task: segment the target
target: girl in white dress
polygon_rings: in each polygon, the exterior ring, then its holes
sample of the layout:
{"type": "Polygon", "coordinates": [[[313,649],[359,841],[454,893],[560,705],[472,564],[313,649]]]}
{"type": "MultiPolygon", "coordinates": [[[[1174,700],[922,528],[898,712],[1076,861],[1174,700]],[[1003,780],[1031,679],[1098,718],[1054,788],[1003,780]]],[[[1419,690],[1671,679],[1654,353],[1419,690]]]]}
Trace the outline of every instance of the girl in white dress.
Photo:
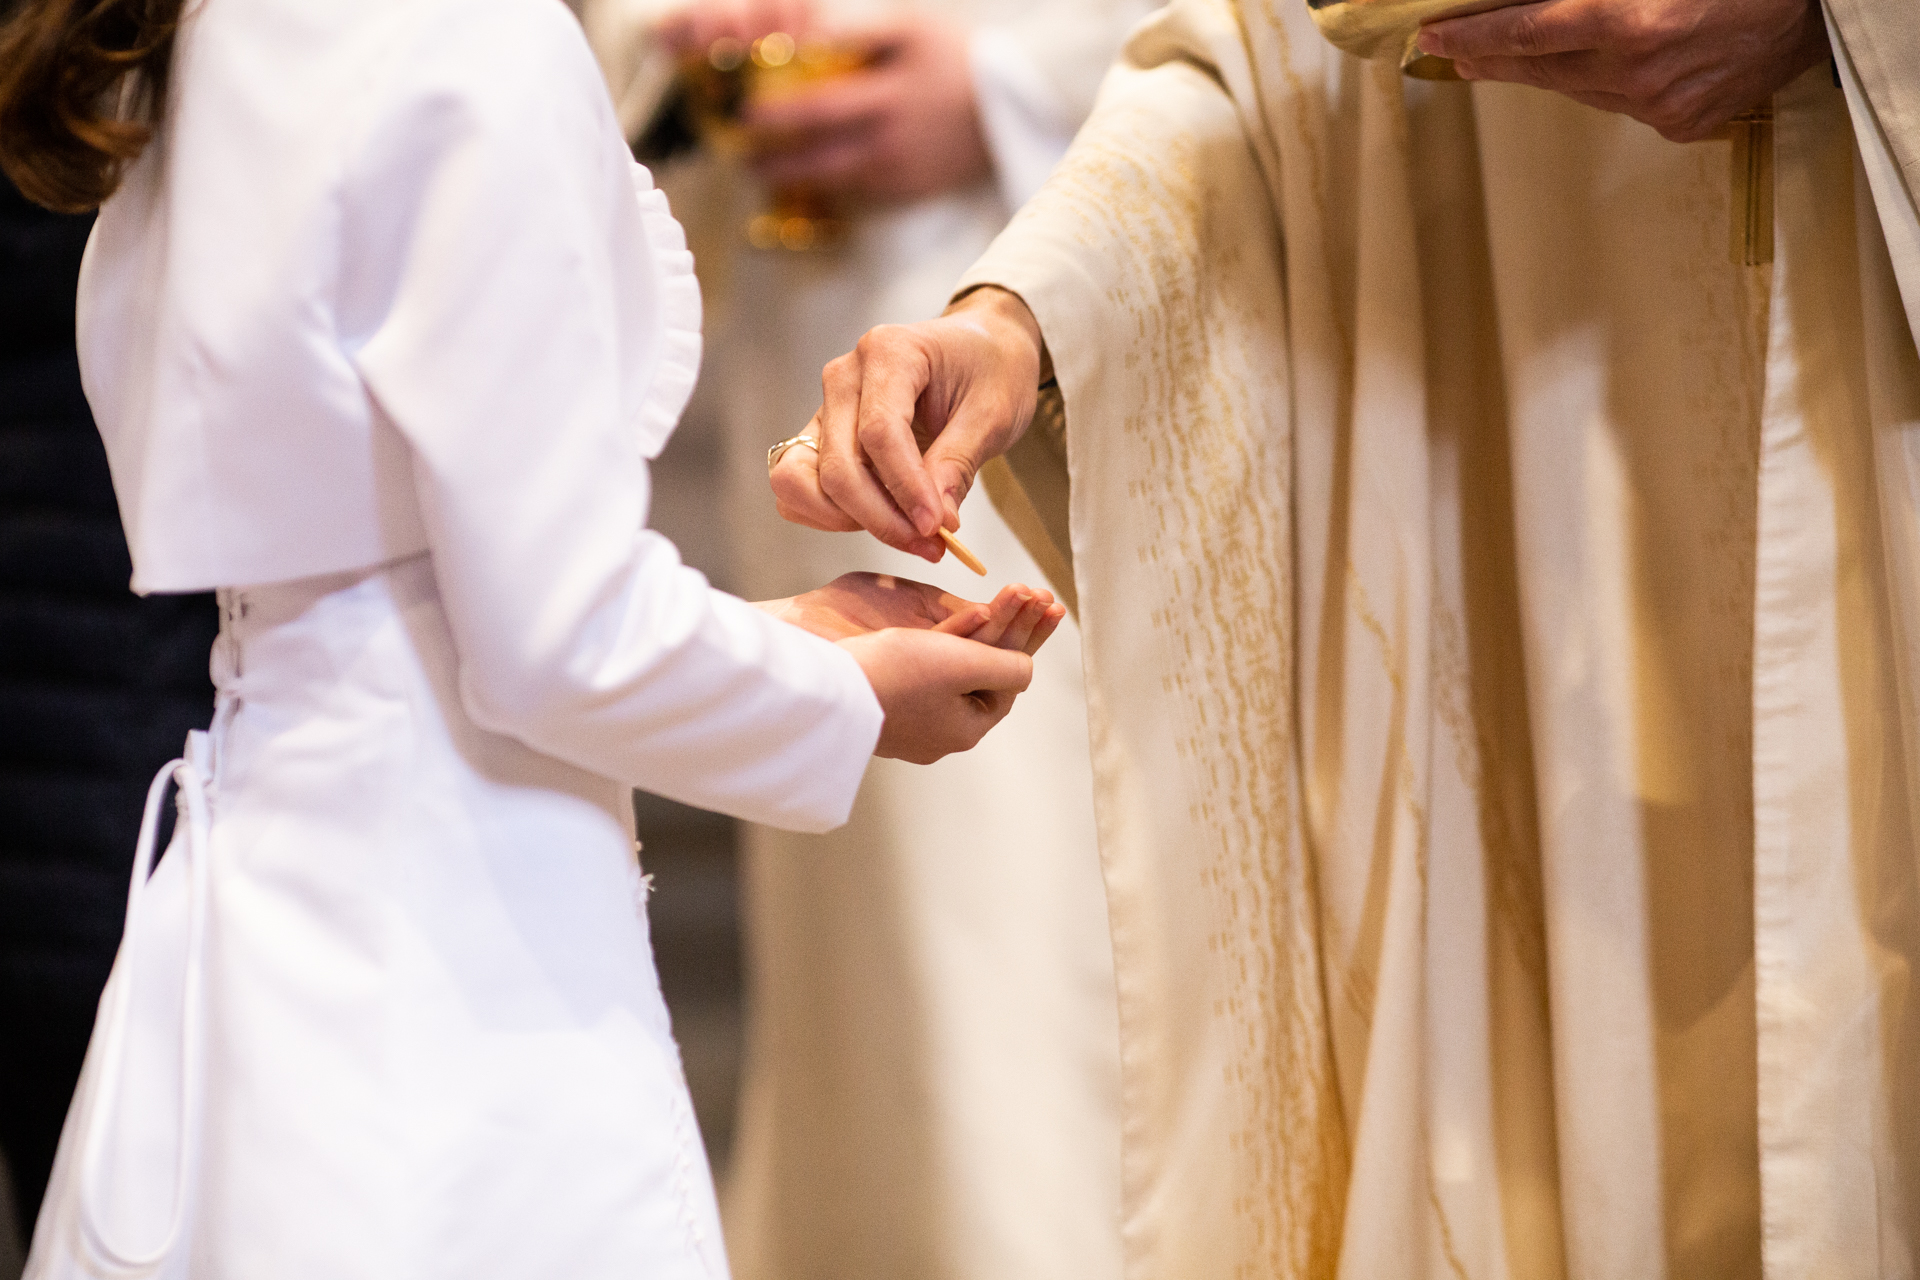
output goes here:
{"type": "Polygon", "coordinates": [[[143,592],[221,589],[215,718],[157,782],[133,882],[127,929],[33,1243],[27,1276],[312,1280],[547,1277],[664,1280],[725,1274],[710,1186],[651,961],[626,791],[633,785],[758,821],[819,830],[843,820],[871,752],[924,760],[970,745],[1006,711],[1061,610],[1043,593],[1013,587],[984,607],[892,579],[856,578],[760,608],[715,593],[645,526],[648,464],[672,429],[698,366],[698,294],[677,225],[626,151],[581,33],[556,0],[179,0],[175,0],[27,0],[0,35],[0,161],[30,195],[72,208],[105,198],[80,285],[80,348],[143,592]],[[179,831],[151,878],[153,818],[171,781],[180,793],[179,831]]]}

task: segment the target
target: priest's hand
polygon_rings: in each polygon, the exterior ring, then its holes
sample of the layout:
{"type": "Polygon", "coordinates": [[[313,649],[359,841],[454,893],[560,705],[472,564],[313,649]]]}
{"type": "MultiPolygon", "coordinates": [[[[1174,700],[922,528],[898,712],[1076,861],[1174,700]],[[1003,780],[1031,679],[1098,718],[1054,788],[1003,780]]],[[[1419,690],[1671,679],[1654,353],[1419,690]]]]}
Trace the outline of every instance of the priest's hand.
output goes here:
{"type": "Polygon", "coordinates": [[[1032,420],[1039,382],[1051,373],[1038,324],[1018,296],[993,287],[970,292],[934,321],[871,329],[852,352],[829,363],[822,374],[824,401],[806,430],[819,447],[786,449],[770,477],[781,515],[789,521],[829,531],[867,530],[887,544],[937,563],[946,552],[937,529],[959,530],[958,510],[982,464],[1011,448],[1032,420]]]}
{"type": "Polygon", "coordinates": [[[855,572],[801,596],[758,604],[773,615],[843,645],[859,662],[883,708],[884,720],[875,754],[923,764],[971,747],[1008,713],[1031,679],[1031,658],[1057,627],[1065,612],[1047,592],[1022,586],[1007,586],[987,605],[970,602],[913,580],[855,572]]]}
{"type": "Polygon", "coordinates": [[[1417,38],[1422,52],[1452,58],[1465,79],[1516,82],[1556,91],[1587,105],[1633,116],[1675,142],[1701,141],[1713,135],[1734,116],[1764,104],[1775,91],[1830,54],[1818,0],[1543,0],[1428,24],[1417,38]]]}
{"type": "Polygon", "coordinates": [[[991,174],[991,159],[976,102],[965,28],[932,12],[914,12],[835,38],[865,50],[870,62],[863,69],[829,79],[803,91],[754,100],[744,116],[755,135],[754,169],[763,179],[776,186],[796,184],[873,201],[900,202],[921,199],[971,184],[991,174]]]}

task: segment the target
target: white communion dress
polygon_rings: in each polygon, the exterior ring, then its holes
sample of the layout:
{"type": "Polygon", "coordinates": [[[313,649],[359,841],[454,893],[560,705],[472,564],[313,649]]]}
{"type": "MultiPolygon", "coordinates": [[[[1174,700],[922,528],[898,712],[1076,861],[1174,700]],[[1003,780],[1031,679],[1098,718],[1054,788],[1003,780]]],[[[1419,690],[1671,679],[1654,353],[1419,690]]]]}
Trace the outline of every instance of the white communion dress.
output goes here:
{"type": "Polygon", "coordinates": [[[669,1279],[725,1275],[714,1200],[651,958],[627,794],[633,785],[750,819],[817,831],[844,820],[881,725],[877,700],[849,654],[710,589],[645,522],[648,466],[674,425],[699,363],[699,298],[677,224],[625,148],[578,26],[551,0],[202,0],[181,27],[164,128],[100,214],[81,282],[80,342],[87,389],[106,440],[141,591],[222,590],[214,719],[156,785],[126,929],[28,1260],[31,1280],[669,1279]],[[152,817],[177,782],[182,820],[150,880],[152,817]]]}

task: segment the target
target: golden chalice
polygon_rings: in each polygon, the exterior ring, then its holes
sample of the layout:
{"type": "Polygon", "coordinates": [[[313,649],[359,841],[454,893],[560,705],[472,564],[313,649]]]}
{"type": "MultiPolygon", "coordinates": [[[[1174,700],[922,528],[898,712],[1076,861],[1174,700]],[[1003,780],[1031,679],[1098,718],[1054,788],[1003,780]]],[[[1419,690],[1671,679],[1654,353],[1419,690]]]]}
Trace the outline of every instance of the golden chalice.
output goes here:
{"type": "Polygon", "coordinates": [[[1451,60],[1422,53],[1414,43],[1420,27],[1435,20],[1483,12],[1518,0],[1306,0],[1314,20],[1323,36],[1341,50],[1369,59],[1393,57],[1406,75],[1433,80],[1457,80],[1451,60]]]}
{"type": "MultiPolygon", "coordinates": [[[[749,104],[804,92],[816,84],[857,70],[868,62],[865,51],[825,42],[798,42],[787,33],[772,33],[750,43],[728,38],[715,41],[703,56],[691,56],[681,65],[680,76],[688,112],[703,143],[720,155],[744,159],[762,143],[740,119],[749,104]]],[[[745,232],[756,248],[806,252],[834,248],[846,238],[848,221],[833,195],[803,182],[773,188],[765,209],[750,219],[745,232]]]]}

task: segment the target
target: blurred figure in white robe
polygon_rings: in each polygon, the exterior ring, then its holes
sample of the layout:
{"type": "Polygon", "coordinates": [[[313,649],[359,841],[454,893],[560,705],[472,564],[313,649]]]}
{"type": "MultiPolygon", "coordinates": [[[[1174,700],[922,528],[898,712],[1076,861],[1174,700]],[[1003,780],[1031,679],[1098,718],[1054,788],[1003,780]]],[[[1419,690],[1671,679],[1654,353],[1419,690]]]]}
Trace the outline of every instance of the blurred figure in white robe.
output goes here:
{"type": "MultiPolygon", "coordinates": [[[[723,1201],[729,1249],[739,1279],[1099,1280],[1120,1275],[1118,1041],[1110,939],[1096,842],[1078,635],[1070,620],[1038,659],[1032,691],[982,749],[922,771],[875,762],[847,827],[823,837],[746,826],[743,837],[749,1017],[741,1111],[723,1201]]],[[[819,401],[821,368],[871,326],[937,315],[958,278],[1064,154],[1126,32],[1149,8],[1140,0],[974,0],[811,7],[802,0],[744,0],[679,7],[656,0],[585,0],[582,16],[630,138],[647,129],[684,54],[776,31],[857,42],[870,65],[760,117],[792,144],[750,167],[699,155],[660,172],[694,248],[708,307],[709,354],[696,403],[718,417],[726,458],[726,508],[737,589],[778,595],[851,569],[900,572],[976,594],[983,585],[950,557],[934,568],[858,534],[815,533],[780,521],[767,489],[767,447],[802,430],[819,401]],[[846,242],[823,253],[751,249],[743,230],[773,184],[795,181],[829,192],[848,217],[846,242]]],[[[1045,577],[981,493],[962,507],[960,535],[988,565],[991,584],[1045,577]]]]}

